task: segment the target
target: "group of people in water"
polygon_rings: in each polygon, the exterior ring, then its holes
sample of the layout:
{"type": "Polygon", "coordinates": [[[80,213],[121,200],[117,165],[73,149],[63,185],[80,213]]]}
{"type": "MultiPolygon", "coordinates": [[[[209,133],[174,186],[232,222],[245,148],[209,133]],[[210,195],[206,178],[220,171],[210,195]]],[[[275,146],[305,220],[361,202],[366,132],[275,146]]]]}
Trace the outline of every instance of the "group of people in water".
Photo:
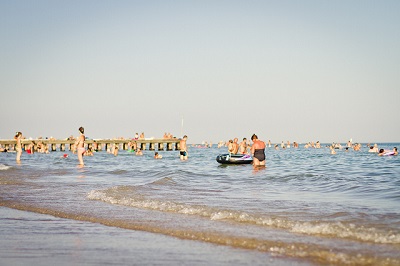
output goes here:
{"type": "Polygon", "coordinates": [[[253,158],[253,165],[256,166],[265,166],[266,162],[265,157],[265,151],[266,145],[264,141],[259,140],[257,135],[253,134],[251,137],[251,141],[253,142],[253,145],[250,145],[247,140],[247,138],[243,138],[243,139],[239,144],[238,142],[238,138],[234,138],[233,140],[229,140],[228,143],[228,152],[231,154],[251,154],[253,158]]]}
{"type": "MultiPolygon", "coordinates": [[[[271,141],[269,140],[267,145],[265,142],[258,139],[257,135],[253,134],[251,138],[253,145],[249,144],[246,138],[243,138],[242,142],[238,143],[238,138],[235,138],[228,141],[226,145],[228,149],[229,154],[251,154],[253,158],[253,165],[257,166],[261,165],[265,165],[265,151],[266,147],[272,147],[271,141]]],[[[361,143],[356,143],[354,144],[349,140],[344,148],[340,143],[334,143],[326,146],[330,148],[331,154],[336,154],[336,150],[344,149],[345,152],[348,152],[351,148],[355,151],[360,151],[362,147],[361,143]]],[[[378,156],[383,156],[398,155],[397,147],[395,147],[391,150],[379,149],[377,144],[372,145],[368,144],[369,152],[378,153],[378,156]]],[[[312,142],[309,142],[304,145],[305,149],[312,148],[321,149],[321,144],[318,140],[316,143],[312,142]]],[[[286,144],[282,141],[280,145],[281,149],[288,149],[292,146],[288,140],[286,144]]],[[[298,148],[299,146],[298,142],[293,142],[292,148],[298,148]]],[[[279,145],[275,143],[274,148],[275,150],[279,150],[279,145]]],[[[223,146],[220,141],[219,147],[223,146]]]]}
{"type": "MultiPolygon", "coordinates": [[[[72,151],[77,154],[79,166],[84,166],[83,156],[93,156],[93,151],[91,147],[86,150],[85,146],[85,142],[86,138],[84,134],[84,128],[79,126],[79,136],[75,139],[72,135],[68,140],[76,140],[72,146],[72,151]]],[[[19,164],[21,160],[22,150],[22,142],[23,137],[22,132],[16,132],[14,138],[16,141],[15,149],[16,153],[16,160],[19,164]]],[[[134,138],[128,143],[129,151],[134,151],[138,156],[143,155],[143,152],[137,146],[136,140],[144,139],[144,135],[143,131],[140,135],[136,133],[134,138]]],[[[188,137],[185,135],[180,141],[180,146],[179,155],[181,160],[184,161],[188,159],[188,151],[186,142],[188,137]]],[[[41,143],[36,144],[33,140],[32,143],[27,146],[25,150],[28,153],[34,153],[35,150],[40,152],[43,148],[48,154],[48,146],[41,143]]],[[[114,144],[111,149],[107,150],[108,153],[111,153],[117,156],[119,151],[118,145],[114,144]]],[[[165,133],[162,139],[171,139],[175,138],[169,133],[165,133]]],[[[154,159],[162,159],[162,155],[155,151],[154,159]]],[[[93,145],[93,149],[97,152],[97,144],[94,140],[93,145]]],[[[66,158],[69,156],[65,154],[61,157],[66,158]]]]}
{"type": "MultiPolygon", "coordinates": [[[[236,138],[229,140],[226,145],[230,154],[236,154],[251,155],[253,158],[253,166],[265,166],[266,162],[265,149],[272,146],[270,139],[267,144],[263,141],[258,139],[258,135],[254,134],[251,137],[252,145],[248,142],[247,138],[243,138],[241,142],[236,138]]],[[[75,140],[73,152],[77,154],[79,166],[84,166],[83,157],[93,155],[92,148],[85,149],[85,141],[84,128],[79,126],[79,135],[75,140]]],[[[397,147],[395,147],[391,150],[379,149],[377,144],[372,145],[367,144],[370,153],[376,153],[380,156],[398,155],[397,147]]],[[[180,145],[179,156],[182,161],[186,161],[188,158],[187,138],[186,134],[179,142],[180,145]]],[[[16,141],[15,149],[16,153],[16,161],[21,162],[22,146],[21,141],[23,137],[21,132],[17,132],[14,138],[16,141]]],[[[136,140],[144,139],[144,132],[139,136],[137,132],[134,138],[128,143],[129,151],[134,151],[138,155],[143,155],[142,151],[137,147],[136,140]]],[[[33,142],[26,147],[26,153],[33,153],[35,149],[40,152],[48,153],[47,145],[40,143],[37,144],[33,142]]],[[[358,152],[362,146],[360,143],[353,144],[349,140],[343,150],[348,151],[351,149],[358,152]]],[[[338,143],[333,143],[327,147],[329,147],[332,154],[336,154],[336,150],[344,148],[338,143]]],[[[318,140],[316,143],[312,142],[309,142],[304,145],[304,148],[321,148],[321,144],[318,140]]],[[[114,145],[109,152],[117,156],[118,154],[118,145],[114,145]]],[[[283,149],[288,149],[291,145],[289,141],[285,144],[282,140],[280,147],[283,149]]],[[[161,159],[162,155],[155,151],[154,159],[161,159]]],[[[168,133],[165,133],[163,138],[176,138],[168,133]]],[[[298,142],[293,142],[293,148],[298,148],[299,146],[298,142]]],[[[97,145],[94,141],[93,148],[96,150],[97,145]]],[[[279,149],[278,144],[274,144],[274,148],[279,149]]],[[[220,148],[222,145],[218,145],[220,148]]]]}

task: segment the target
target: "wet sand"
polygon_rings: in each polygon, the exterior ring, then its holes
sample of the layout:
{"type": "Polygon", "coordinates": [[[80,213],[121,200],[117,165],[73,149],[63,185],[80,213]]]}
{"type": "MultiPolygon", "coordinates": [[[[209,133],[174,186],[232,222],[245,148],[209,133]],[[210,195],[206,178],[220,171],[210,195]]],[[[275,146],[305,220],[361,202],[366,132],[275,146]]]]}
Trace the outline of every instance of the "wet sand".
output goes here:
{"type": "Polygon", "coordinates": [[[261,252],[245,250],[194,241],[180,239],[152,233],[109,227],[99,224],[59,218],[47,215],[0,207],[0,226],[2,230],[0,244],[0,265],[111,265],[233,265],[310,265],[310,264],[279,257],[273,257],[269,254],[261,252]]]}

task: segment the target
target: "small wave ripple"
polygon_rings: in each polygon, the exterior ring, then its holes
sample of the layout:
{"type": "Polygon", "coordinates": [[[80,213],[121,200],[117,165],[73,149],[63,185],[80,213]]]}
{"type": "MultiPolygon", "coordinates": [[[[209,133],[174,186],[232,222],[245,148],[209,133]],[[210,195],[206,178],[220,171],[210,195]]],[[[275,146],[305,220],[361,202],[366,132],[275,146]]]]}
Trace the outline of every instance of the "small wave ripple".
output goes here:
{"type": "Polygon", "coordinates": [[[0,164],[0,170],[7,170],[11,168],[12,167],[4,164],[0,164]]]}
{"type": "Polygon", "coordinates": [[[364,242],[386,244],[400,244],[400,232],[389,230],[387,231],[372,227],[360,226],[353,223],[338,222],[304,221],[295,221],[287,218],[246,212],[226,209],[220,209],[203,205],[192,205],[161,199],[154,199],[139,193],[133,192],[125,186],[119,186],[103,190],[93,190],[88,193],[87,198],[91,200],[97,200],[112,204],[133,207],[143,209],[198,216],[220,221],[227,220],[239,223],[251,224],[259,226],[263,226],[286,230],[293,233],[309,235],[329,237],[343,239],[349,239],[364,242]]]}

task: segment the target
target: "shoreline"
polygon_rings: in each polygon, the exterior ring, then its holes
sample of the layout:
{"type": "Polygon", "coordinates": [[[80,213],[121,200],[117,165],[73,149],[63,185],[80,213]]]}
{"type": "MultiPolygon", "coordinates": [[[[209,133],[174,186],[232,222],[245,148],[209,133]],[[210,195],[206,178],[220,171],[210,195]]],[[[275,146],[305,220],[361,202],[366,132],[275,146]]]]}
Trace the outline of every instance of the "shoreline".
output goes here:
{"type": "Polygon", "coordinates": [[[201,242],[190,240],[184,240],[168,236],[153,233],[117,228],[89,222],[60,218],[49,215],[26,211],[0,206],[0,224],[4,231],[0,245],[0,256],[4,265],[72,265],[83,265],[90,264],[103,265],[107,264],[122,265],[128,264],[133,265],[157,264],[162,265],[229,265],[238,264],[265,265],[266,263],[276,265],[310,265],[310,263],[297,261],[289,258],[275,257],[268,253],[241,249],[201,242]]]}

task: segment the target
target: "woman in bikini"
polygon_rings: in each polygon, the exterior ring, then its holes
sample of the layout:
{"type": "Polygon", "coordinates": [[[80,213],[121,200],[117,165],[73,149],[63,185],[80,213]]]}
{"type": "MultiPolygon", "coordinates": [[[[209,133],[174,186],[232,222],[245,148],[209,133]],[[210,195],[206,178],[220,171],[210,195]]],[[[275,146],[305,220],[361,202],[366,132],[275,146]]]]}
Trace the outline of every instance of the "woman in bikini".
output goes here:
{"type": "Polygon", "coordinates": [[[265,160],[265,147],[266,147],[264,142],[259,140],[258,139],[257,135],[253,134],[251,138],[251,139],[253,142],[253,144],[251,148],[251,153],[253,157],[253,165],[256,166],[265,166],[266,161],[265,160]]]}
{"type": "Polygon", "coordinates": [[[85,152],[84,143],[85,139],[84,132],[84,128],[82,127],[79,128],[80,135],[75,143],[75,147],[77,148],[77,152],[79,164],[81,166],[85,165],[84,164],[83,159],[83,155],[85,152]]]}
{"type": "Polygon", "coordinates": [[[17,152],[16,159],[17,163],[20,163],[20,160],[22,152],[22,146],[21,142],[22,134],[21,132],[17,132],[14,138],[17,141],[16,146],[16,154],[17,152]]]}

